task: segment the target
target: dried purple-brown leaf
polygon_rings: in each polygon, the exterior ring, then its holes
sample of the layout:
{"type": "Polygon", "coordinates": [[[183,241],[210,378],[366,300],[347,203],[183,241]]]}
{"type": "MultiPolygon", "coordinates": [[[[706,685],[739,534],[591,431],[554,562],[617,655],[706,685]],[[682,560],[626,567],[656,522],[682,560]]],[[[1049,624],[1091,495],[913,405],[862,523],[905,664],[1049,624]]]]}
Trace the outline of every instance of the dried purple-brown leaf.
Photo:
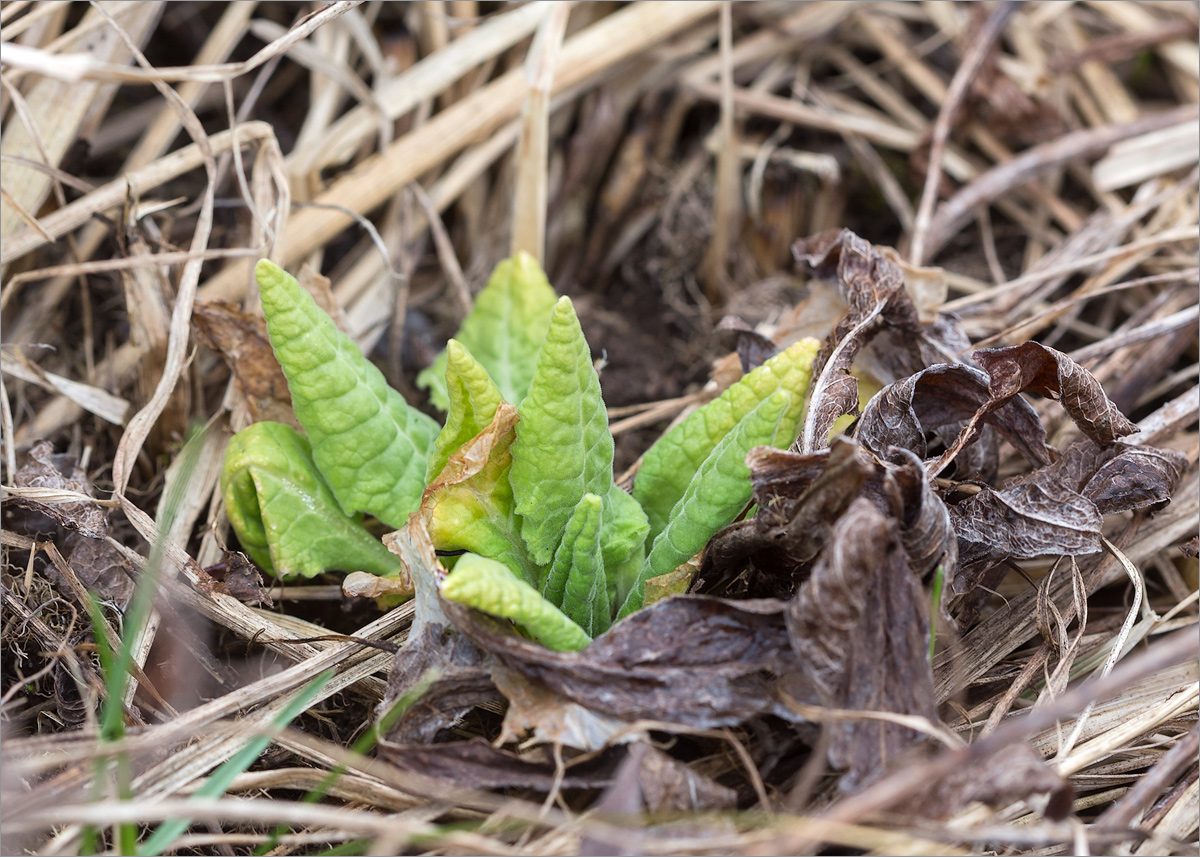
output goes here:
{"type": "Polygon", "coordinates": [[[739,724],[761,713],[791,717],[776,693],[779,678],[796,670],[782,614],[784,602],[770,600],[734,601],[698,596],[674,596],[647,607],[619,623],[580,652],[554,652],[516,634],[509,626],[457,604],[442,604],[454,625],[483,649],[495,655],[510,668],[571,701],[627,721],[658,720],[704,728],[739,724]]]}
{"type": "Polygon", "coordinates": [[[1005,401],[1022,392],[1033,392],[1060,402],[1070,417],[1085,434],[1101,446],[1107,446],[1120,437],[1134,433],[1138,430],[1106,396],[1100,384],[1093,375],[1062,352],[1035,342],[1027,342],[1016,346],[975,351],[974,357],[991,378],[990,388],[993,399],[998,402],[1005,401]]]}
{"type": "Polygon", "coordinates": [[[920,330],[916,310],[903,286],[904,278],[900,267],[878,249],[849,230],[842,229],[799,240],[793,246],[793,254],[797,261],[809,265],[816,276],[828,279],[835,275],[839,289],[850,308],[827,338],[815,362],[807,414],[800,438],[800,451],[811,453],[827,446],[829,433],[839,416],[858,413],[858,384],[849,370],[859,350],[886,324],[916,333],[920,330]]]}
{"type": "MultiPolygon", "coordinates": [[[[824,707],[909,714],[936,720],[932,673],[928,659],[929,609],[924,591],[908,564],[895,521],[882,514],[871,501],[859,498],[836,524],[830,545],[787,609],[787,623],[791,642],[824,707]]],[[[841,786],[852,790],[876,775],[887,763],[920,738],[919,733],[895,724],[866,719],[831,724],[830,764],[847,772],[841,786]]]]}

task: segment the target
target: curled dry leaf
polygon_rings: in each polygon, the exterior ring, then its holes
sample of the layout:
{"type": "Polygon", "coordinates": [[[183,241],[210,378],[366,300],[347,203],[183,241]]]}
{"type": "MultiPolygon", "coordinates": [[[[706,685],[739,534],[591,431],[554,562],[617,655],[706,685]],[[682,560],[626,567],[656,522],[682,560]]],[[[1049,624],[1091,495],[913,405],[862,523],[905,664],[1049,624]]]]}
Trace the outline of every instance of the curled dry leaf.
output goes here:
{"type": "Polygon", "coordinates": [[[1031,558],[1050,555],[1079,556],[1101,551],[1101,514],[1092,501],[1060,482],[1048,479],[1041,482],[1023,482],[998,491],[986,488],[949,510],[960,541],[960,560],[964,566],[983,558],[1031,558]]]}
{"type": "Polygon", "coordinates": [[[208,594],[219,591],[247,604],[261,604],[272,608],[273,603],[259,570],[243,552],[227,551],[221,561],[204,569],[205,576],[201,578],[201,584],[208,594]]]}
{"type": "Polygon", "coordinates": [[[978,762],[960,767],[946,777],[934,781],[913,798],[912,805],[920,816],[932,819],[946,819],[976,800],[997,809],[1036,796],[1046,800],[1044,815],[1055,822],[1070,815],[1074,794],[1074,788],[1032,750],[1029,745],[1023,742],[1014,744],[1003,751],[989,755],[978,762]]]}
{"type": "Polygon", "coordinates": [[[797,261],[808,264],[818,278],[834,277],[850,309],[826,340],[815,362],[808,409],[800,439],[801,452],[812,452],[827,446],[829,433],[837,419],[846,414],[856,414],[858,407],[858,384],[849,371],[857,353],[884,324],[919,331],[916,309],[903,287],[904,277],[900,268],[875,247],[850,231],[844,230],[826,232],[794,243],[793,253],[797,261]]]}
{"type": "Polygon", "coordinates": [[[907,450],[891,447],[884,451],[890,460],[881,460],[854,441],[840,436],[827,451],[806,455],[767,448],[756,448],[746,457],[759,510],[755,518],[729,526],[710,541],[692,590],[711,591],[741,573],[748,560],[774,585],[759,584],[765,591],[750,584],[750,595],[791,595],[814,561],[827,546],[833,526],[859,496],[871,500],[880,512],[897,520],[910,565],[920,578],[929,575],[940,563],[952,577],[957,557],[957,540],[944,502],[934,489],[919,458],[907,450]]]}
{"type": "MultiPolygon", "coordinates": [[[[895,521],[881,513],[869,499],[857,499],[834,527],[830,545],[785,611],[792,645],[823,707],[917,715],[936,722],[932,673],[927,654],[929,627],[927,598],[906,557],[895,521]]],[[[892,723],[866,720],[831,723],[830,764],[847,772],[840,785],[850,790],[869,780],[891,760],[919,738],[919,733],[892,723]]]]}
{"type": "Polygon", "coordinates": [[[774,341],[760,333],[738,316],[725,316],[717,326],[716,331],[725,333],[734,340],[735,350],[738,356],[742,373],[747,374],[764,363],[778,352],[779,348],[774,341]]]}
{"type": "Polygon", "coordinates": [[[418,684],[429,670],[435,670],[438,676],[421,698],[406,710],[381,742],[381,749],[390,750],[389,755],[396,755],[401,747],[432,743],[439,733],[451,726],[478,704],[498,700],[500,696],[491,680],[483,651],[451,627],[427,621],[416,635],[410,634],[405,644],[397,654],[379,710],[383,713],[418,684]]]}
{"type": "Polygon", "coordinates": [[[703,728],[738,724],[758,714],[771,713],[787,718],[792,716],[776,695],[778,680],[798,667],[788,645],[782,613],[784,603],[775,600],[733,601],[697,596],[667,598],[626,618],[580,652],[554,652],[516,634],[512,629],[484,614],[448,602],[444,607],[456,627],[484,649],[496,655],[506,666],[569,700],[625,721],[656,720],[703,728]]]}
{"type": "Polygon", "coordinates": [[[791,597],[799,578],[826,545],[832,525],[857,496],[875,467],[859,445],[839,436],[829,449],[807,455],[760,446],[751,450],[746,459],[759,512],[754,518],[728,526],[713,538],[702,557],[701,566],[691,589],[698,592],[711,592],[740,573],[748,560],[776,583],[767,590],[791,597]]]}
{"type": "Polygon", "coordinates": [[[521,739],[528,733],[532,743],[556,744],[582,751],[600,750],[610,744],[638,740],[637,731],[625,731],[627,725],[618,719],[594,712],[583,706],[558,696],[520,674],[494,662],[489,669],[495,685],[509,702],[498,743],[505,743],[521,739]]]}
{"type": "Polygon", "coordinates": [[[920,459],[910,451],[893,447],[886,450],[891,461],[884,465],[898,488],[901,505],[901,538],[912,570],[921,578],[925,578],[939,566],[943,566],[943,580],[946,587],[951,584],[958,565],[958,547],[957,538],[947,506],[935,489],[920,459]]]}
{"type": "Polygon", "coordinates": [[[1022,392],[1033,392],[1058,401],[1083,433],[1102,446],[1112,444],[1120,437],[1134,433],[1138,430],[1106,396],[1100,384],[1093,375],[1062,352],[1035,342],[1027,342],[1016,346],[977,350],[973,355],[990,377],[991,397],[997,403],[1006,401],[1022,392]]]}
{"type": "MultiPolygon", "coordinates": [[[[108,526],[106,510],[85,501],[45,502],[26,497],[13,497],[5,499],[5,505],[16,507],[4,523],[15,530],[33,535],[57,535],[67,563],[83,585],[103,599],[124,607],[133,593],[134,582],[129,565],[119,550],[107,541],[108,526]]],[[[14,474],[14,486],[68,492],[90,496],[94,491],[87,475],[77,464],[74,455],[54,453],[50,442],[40,441],[29,450],[26,463],[14,474]]],[[[47,566],[46,574],[57,581],[59,573],[53,566],[47,566]]],[[[72,589],[62,583],[59,590],[68,594],[72,589]]]]}
{"type": "MultiPolygon", "coordinates": [[[[92,486],[85,472],[79,467],[73,455],[53,453],[53,445],[47,441],[39,441],[29,450],[25,464],[14,475],[14,486],[21,488],[36,488],[77,493],[92,496],[92,486]]],[[[49,503],[21,497],[11,497],[5,501],[33,513],[46,516],[65,529],[93,539],[102,539],[107,535],[108,529],[105,510],[87,501],[74,501],[49,503]]],[[[33,529],[42,529],[31,519],[13,527],[19,529],[27,526],[33,529]]]]}
{"type": "Polygon", "coordinates": [[[91,538],[78,533],[69,533],[63,541],[67,549],[66,558],[68,564],[85,587],[97,594],[102,601],[110,601],[122,607],[126,605],[133,594],[135,583],[129,563],[121,552],[105,539],[91,538]]]}
{"type": "Polygon", "coordinates": [[[196,303],[191,319],[202,341],[217,353],[227,365],[245,399],[253,422],[273,420],[300,430],[292,405],[286,379],[272,349],[267,333],[266,321],[262,316],[245,313],[232,304],[225,302],[196,303]]]}
{"type": "Polygon", "coordinates": [[[1187,468],[1187,456],[1177,451],[1147,447],[1134,447],[1115,442],[1109,449],[1118,453],[1100,466],[1083,487],[1081,494],[1094,502],[1102,516],[1142,508],[1156,510],[1169,503],[1173,490],[1187,468]]]}
{"type": "MultiPolygon", "coordinates": [[[[981,410],[980,424],[992,426],[1031,463],[1040,466],[1050,463],[1046,445],[1046,433],[1034,409],[1021,397],[1013,397],[988,409],[991,398],[988,375],[966,364],[949,364],[941,363],[927,368],[887,386],[874,397],[864,410],[855,432],[855,438],[881,457],[889,446],[901,447],[924,459],[928,453],[926,436],[948,426],[956,426],[971,419],[981,410]]],[[[960,450],[974,441],[981,434],[973,432],[962,437],[960,450]]]]}
{"type": "Polygon", "coordinates": [[[442,744],[380,744],[381,755],[397,767],[442,780],[462,789],[495,788],[521,788],[547,792],[555,788],[602,788],[610,784],[621,754],[614,752],[584,757],[575,763],[568,762],[560,775],[548,751],[541,761],[498,748],[480,737],[468,740],[442,744]]]}

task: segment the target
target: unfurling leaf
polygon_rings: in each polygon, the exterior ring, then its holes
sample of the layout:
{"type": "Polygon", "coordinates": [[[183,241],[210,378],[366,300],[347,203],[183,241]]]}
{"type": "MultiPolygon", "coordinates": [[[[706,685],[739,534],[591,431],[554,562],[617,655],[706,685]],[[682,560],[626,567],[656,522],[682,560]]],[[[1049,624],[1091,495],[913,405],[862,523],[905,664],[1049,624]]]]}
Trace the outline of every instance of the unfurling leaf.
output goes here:
{"type": "Polygon", "coordinates": [[[697,470],[672,510],[665,526],[654,541],[637,580],[622,604],[618,619],[642,607],[646,580],[672,571],[698,553],[716,532],[731,522],[746,506],[752,493],[745,457],[753,447],[770,444],[777,438],[781,424],[793,410],[793,394],[784,389],[778,389],[740,420],[734,428],[724,436],[697,470]]]}
{"type": "Polygon", "coordinates": [[[536,589],[520,579],[503,563],[474,554],[469,553],[462,556],[441,585],[440,591],[443,598],[512,621],[534,640],[555,651],[579,651],[587,646],[592,639],[583,629],[546,600],[536,589]]]}
{"type": "Polygon", "coordinates": [[[288,273],[267,260],[260,260],[255,270],[272,345],[287,378],[296,415],[311,441],[313,459],[344,513],[365,512],[392,526],[400,526],[420,502],[428,451],[439,428],[431,418],[409,407],[398,393],[388,386],[381,372],[364,358],[357,345],[345,335],[288,273]]]}
{"type": "Polygon", "coordinates": [[[519,409],[521,419],[513,447],[511,477],[517,513],[523,516],[522,535],[535,562],[543,565],[549,563],[573,509],[586,492],[604,497],[612,484],[613,445],[596,369],[569,297],[557,302],[528,392],[519,409]]]}
{"type": "Polygon", "coordinates": [[[515,437],[516,411],[510,404],[501,402],[490,425],[451,455],[438,478],[427,488],[421,507],[431,540],[436,548],[444,550],[468,550],[502,562],[532,584],[539,580],[540,571],[530,556],[520,535],[520,518],[516,515],[509,474],[512,458],[510,450],[515,437]]]}
{"type": "Polygon", "coordinates": [[[788,446],[794,438],[811,377],[811,368],[819,346],[815,339],[804,339],[794,344],[733,384],[721,396],[699,409],[658,440],[644,456],[635,483],[633,496],[645,510],[650,526],[648,538],[653,540],[661,533],[673,508],[692,482],[697,471],[719,443],[737,423],[778,389],[790,393],[787,409],[783,413],[775,436],[759,443],[763,445],[788,446]]]}
{"type": "Polygon", "coordinates": [[[441,472],[450,456],[491,422],[502,399],[501,393],[484,368],[461,344],[452,339],[447,346],[446,387],[449,400],[449,410],[446,423],[436,438],[428,462],[425,482],[432,483],[441,472]]]}
{"type": "MultiPolygon", "coordinates": [[[[527,253],[518,253],[514,258],[503,261],[496,268],[484,289],[477,296],[472,311],[464,320],[455,337],[484,368],[496,384],[505,400],[516,405],[522,402],[533,378],[538,352],[544,340],[556,299],[556,294],[535,259],[527,253]]],[[[432,402],[443,411],[449,409],[450,401],[445,380],[449,353],[445,351],[416,378],[418,386],[429,391],[432,402]]]]}
{"type": "Polygon", "coordinates": [[[611,578],[615,568],[626,561],[644,546],[649,526],[646,515],[638,501],[613,482],[604,496],[604,522],[601,534],[601,547],[606,568],[611,578]]]}
{"type": "Polygon", "coordinates": [[[221,485],[226,511],[244,549],[259,566],[281,578],[311,577],[327,570],[363,571],[382,576],[395,576],[401,570],[398,562],[376,538],[362,528],[357,518],[345,515],[315,466],[308,441],[289,426],[261,421],[238,433],[231,441],[225,455],[221,485]]]}

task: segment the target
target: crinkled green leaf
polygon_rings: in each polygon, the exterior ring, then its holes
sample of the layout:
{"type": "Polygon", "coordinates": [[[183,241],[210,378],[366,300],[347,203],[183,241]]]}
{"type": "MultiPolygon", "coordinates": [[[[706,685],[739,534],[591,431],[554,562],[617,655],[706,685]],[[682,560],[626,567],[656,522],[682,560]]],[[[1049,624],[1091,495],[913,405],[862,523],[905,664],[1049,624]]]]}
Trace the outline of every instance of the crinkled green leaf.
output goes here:
{"type": "Polygon", "coordinates": [[[633,495],[645,511],[650,525],[648,537],[652,541],[661,533],[674,506],[687,489],[698,469],[718,444],[738,422],[778,389],[790,392],[790,402],[779,425],[777,434],[764,444],[784,447],[791,443],[799,426],[819,342],[810,338],[798,341],[734,383],[719,397],[696,411],[658,440],[644,456],[636,478],[633,495]]]}
{"type": "Polygon", "coordinates": [[[515,437],[516,412],[510,404],[501,402],[488,426],[452,455],[439,476],[427,489],[422,505],[429,533],[435,547],[441,550],[468,550],[499,561],[516,570],[531,584],[539,582],[541,571],[530,557],[520,533],[522,524],[515,512],[508,471],[512,462],[510,449],[515,437]]]}
{"type": "Polygon", "coordinates": [[[591,636],[501,562],[471,553],[463,555],[441,585],[440,591],[443,598],[510,620],[530,637],[550,649],[561,651],[579,651],[591,643],[591,636]]]}
{"type": "MultiPolygon", "coordinates": [[[[527,253],[518,253],[514,258],[505,260],[497,266],[484,289],[477,296],[472,310],[464,320],[455,337],[488,372],[506,401],[519,405],[529,389],[539,349],[544,339],[556,298],[555,292],[535,259],[527,253]]],[[[443,411],[449,409],[450,401],[446,386],[447,351],[442,351],[431,366],[418,374],[417,385],[429,391],[432,402],[443,411]]]]}
{"type": "Polygon", "coordinates": [[[610,597],[610,606],[623,605],[629,594],[637,583],[646,555],[645,544],[637,546],[633,552],[625,559],[615,565],[606,566],[610,597]]]}
{"type": "Polygon", "coordinates": [[[518,514],[523,517],[521,531],[533,560],[542,565],[549,563],[573,509],[586,492],[605,497],[612,484],[613,442],[597,376],[586,341],[569,298],[563,297],[555,305],[546,339],[539,351],[536,368],[528,393],[519,408],[521,418],[512,452],[511,481],[518,514]]]}
{"type": "Polygon", "coordinates": [[[594,637],[605,631],[611,623],[611,605],[600,542],[603,502],[601,497],[588,492],[577,504],[567,524],[542,588],[542,594],[548,601],[561,607],[564,613],[594,637]]]}
{"type": "Polygon", "coordinates": [[[773,442],[783,422],[794,409],[792,393],[785,389],[778,389],[740,420],[734,428],[724,436],[694,474],[683,494],[671,511],[665,527],[654,541],[636,582],[621,607],[619,619],[640,608],[644,598],[645,580],[673,571],[700,551],[717,531],[732,522],[752,498],[752,489],[748,469],[744,460],[751,448],[773,442]]]}
{"type": "Polygon", "coordinates": [[[635,549],[644,545],[649,528],[647,518],[639,503],[628,493],[612,482],[604,498],[604,523],[601,534],[601,544],[606,567],[611,568],[624,561],[635,549]]]}
{"type": "Polygon", "coordinates": [[[484,368],[462,344],[452,339],[447,346],[446,387],[449,399],[449,410],[446,423],[435,440],[427,467],[426,483],[431,483],[441,472],[450,456],[491,422],[502,399],[501,393],[484,368]]]}
{"type": "Polygon", "coordinates": [[[235,435],[227,448],[220,482],[227,515],[245,551],[260,567],[282,579],[313,576],[328,570],[363,571],[382,576],[395,576],[401,568],[396,558],[353,517],[345,515],[315,466],[308,440],[290,427],[274,422],[258,422],[235,435]]]}
{"type": "Polygon", "coordinates": [[[334,323],[288,273],[267,260],[260,260],[255,270],[271,342],[287,380],[296,415],[311,441],[314,460],[344,513],[365,512],[392,526],[400,526],[421,501],[428,451],[439,427],[430,417],[409,407],[398,393],[388,386],[381,372],[364,358],[354,341],[337,329],[334,323]]]}

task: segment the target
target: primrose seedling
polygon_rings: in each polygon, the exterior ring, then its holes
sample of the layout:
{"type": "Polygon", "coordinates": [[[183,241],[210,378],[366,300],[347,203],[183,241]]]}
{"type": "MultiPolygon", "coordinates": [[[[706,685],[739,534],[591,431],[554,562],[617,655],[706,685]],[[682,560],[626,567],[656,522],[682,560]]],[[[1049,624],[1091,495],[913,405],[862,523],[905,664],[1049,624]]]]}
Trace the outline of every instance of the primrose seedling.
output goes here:
{"type": "Polygon", "coordinates": [[[401,566],[361,524],[365,515],[397,528],[421,508],[435,549],[462,554],[439,586],[442,597],[511,621],[528,636],[553,649],[577,650],[643,604],[646,580],[674,571],[701,550],[714,533],[742,513],[752,494],[744,457],[754,445],[790,445],[799,426],[818,342],[804,339],[768,360],[664,435],[645,455],[631,496],[613,481],[613,441],[592,356],[569,297],[558,298],[532,256],[522,254],[499,264],[456,336],[417,381],[447,417],[443,426],[407,403],[288,273],[264,259],[255,267],[271,341],[286,377],[303,435],[276,423],[258,423],[235,436],[226,455],[221,483],[228,516],[245,549],[261,567],[281,578],[310,577],[332,569],[398,576],[401,566]]]}

